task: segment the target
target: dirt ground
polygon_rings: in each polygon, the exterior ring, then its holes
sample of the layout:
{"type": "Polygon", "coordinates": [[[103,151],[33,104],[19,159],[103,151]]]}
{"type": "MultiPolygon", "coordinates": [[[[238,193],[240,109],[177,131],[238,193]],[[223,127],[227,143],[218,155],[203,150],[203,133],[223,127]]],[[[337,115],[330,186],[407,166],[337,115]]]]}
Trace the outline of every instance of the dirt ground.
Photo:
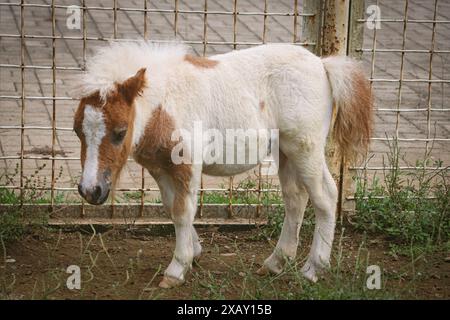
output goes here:
{"type": "Polygon", "coordinates": [[[198,228],[203,247],[203,256],[188,275],[186,282],[182,287],[166,290],[158,288],[164,269],[171,260],[175,239],[172,228],[156,232],[141,228],[130,231],[117,228],[98,230],[94,233],[87,226],[87,230],[73,230],[49,229],[30,232],[22,240],[4,245],[5,264],[0,267],[1,292],[0,297],[4,299],[237,299],[266,298],[270,299],[301,298],[307,299],[336,298],[370,298],[370,292],[364,288],[365,265],[375,264],[381,266],[383,286],[381,290],[390,293],[372,296],[381,298],[450,299],[450,265],[448,252],[425,253],[414,257],[393,253],[388,247],[386,239],[369,237],[365,238],[360,233],[346,231],[336,236],[333,266],[339,265],[340,271],[332,270],[316,284],[310,284],[302,278],[295,276],[298,272],[295,268],[302,265],[309,249],[310,241],[308,236],[301,237],[297,264],[293,264],[294,271],[277,277],[259,277],[254,273],[274,247],[275,241],[262,238],[258,229],[244,230],[223,230],[217,227],[206,227],[198,228]],[[65,284],[69,275],[66,270],[69,265],[78,265],[81,269],[81,290],[69,290],[65,284]],[[348,281],[355,281],[350,287],[348,281]],[[336,294],[341,290],[346,294],[336,294]],[[355,267],[362,269],[355,272],[355,267]],[[340,258],[335,257],[341,252],[340,258]]]}

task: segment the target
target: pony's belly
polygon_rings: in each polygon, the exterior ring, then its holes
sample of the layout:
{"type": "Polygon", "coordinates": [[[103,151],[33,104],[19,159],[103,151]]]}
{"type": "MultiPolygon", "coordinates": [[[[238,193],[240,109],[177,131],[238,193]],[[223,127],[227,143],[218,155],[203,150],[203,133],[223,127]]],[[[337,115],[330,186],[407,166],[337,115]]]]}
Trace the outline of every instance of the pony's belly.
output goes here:
{"type": "Polygon", "coordinates": [[[209,165],[203,165],[203,167],[202,172],[208,175],[215,176],[231,176],[243,173],[257,166],[259,164],[213,164],[209,165]]]}

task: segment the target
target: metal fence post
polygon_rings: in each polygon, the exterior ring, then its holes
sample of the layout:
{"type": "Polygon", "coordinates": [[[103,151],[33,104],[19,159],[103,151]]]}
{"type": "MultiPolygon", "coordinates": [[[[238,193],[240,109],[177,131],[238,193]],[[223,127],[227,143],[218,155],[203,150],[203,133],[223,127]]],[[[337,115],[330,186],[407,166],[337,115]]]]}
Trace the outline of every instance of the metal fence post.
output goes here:
{"type": "MultiPolygon", "coordinates": [[[[322,56],[337,55],[347,55],[348,35],[349,12],[350,0],[324,0],[323,11],[323,29],[321,47],[321,52],[322,56]]],[[[349,176],[346,172],[345,160],[337,155],[333,141],[329,139],[326,152],[329,167],[332,174],[338,184],[338,197],[337,212],[338,218],[342,218],[343,201],[343,197],[347,190],[351,189],[352,182],[349,176]]]]}
{"type": "Polygon", "coordinates": [[[362,59],[362,51],[361,49],[363,44],[364,30],[364,23],[358,22],[358,19],[364,19],[365,13],[365,0],[350,0],[349,13],[349,19],[348,38],[347,55],[358,59],[362,59]]]}
{"type": "Polygon", "coordinates": [[[314,16],[304,16],[302,22],[302,42],[306,43],[305,47],[312,52],[316,54],[320,55],[321,51],[321,35],[322,13],[323,0],[305,0],[303,4],[303,12],[310,14],[314,14],[314,16]],[[314,42],[314,45],[309,44],[314,42]]]}
{"type": "MultiPolygon", "coordinates": [[[[365,13],[365,0],[350,0],[348,18],[349,27],[348,28],[347,55],[357,59],[362,59],[362,50],[359,50],[363,47],[364,33],[364,23],[358,22],[359,19],[364,19],[365,13]]],[[[342,174],[340,182],[342,183],[341,189],[339,209],[339,214],[341,218],[344,212],[355,212],[355,202],[347,200],[349,196],[353,196],[355,193],[355,184],[352,178],[357,171],[350,172],[348,165],[342,165],[342,174]]],[[[367,170],[364,168],[364,177],[367,178],[367,170]]]]}
{"type": "Polygon", "coordinates": [[[323,15],[323,28],[322,51],[323,56],[339,54],[346,54],[347,46],[348,16],[350,0],[324,0],[323,15]]]}

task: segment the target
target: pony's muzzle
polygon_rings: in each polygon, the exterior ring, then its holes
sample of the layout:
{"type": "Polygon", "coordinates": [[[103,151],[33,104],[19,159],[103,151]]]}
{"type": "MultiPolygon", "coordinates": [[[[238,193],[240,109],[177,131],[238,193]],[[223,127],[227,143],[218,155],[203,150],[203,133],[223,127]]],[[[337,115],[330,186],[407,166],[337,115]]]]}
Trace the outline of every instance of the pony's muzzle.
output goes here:
{"type": "Polygon", "coordinates": [[[79,194],[89,203],[95,205],[100,205],[104,203],[107,199],[109,195],[110,189],[108,185],[100,183],[93,187],[88,189],[84,189],[79,183],[78,188],[79,194]]]}
{"type": "Polygon", "coordinates": [[[78,191],[81,196],[89,203],[95,205],[100,205],[104,203],[107,199],[109,195],[111,186],[109,179],[99,179],[99,181],[94,185],[90,187],[84,187],[82,181],[78,186],[78,191]]]}

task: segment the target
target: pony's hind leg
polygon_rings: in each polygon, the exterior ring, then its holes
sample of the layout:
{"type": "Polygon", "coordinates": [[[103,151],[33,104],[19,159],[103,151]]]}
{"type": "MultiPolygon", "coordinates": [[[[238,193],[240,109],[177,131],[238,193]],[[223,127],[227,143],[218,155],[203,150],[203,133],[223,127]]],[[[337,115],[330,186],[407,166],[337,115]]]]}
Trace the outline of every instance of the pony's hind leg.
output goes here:
{"type": "MultiPolygon", "coordinates": [[[[307,279],[316,282],[318,274],[325,268],[329,267],[331,251],[335,228],[335,214],[337,199],[338,195],[336,185],[329,171],[324,159],[317,163],[317,168],[322,168],[316,172],[302,175],[302,180],[309,194],[310,198],[315,210],[315,227],[312,245],[310,251],[308,258],[301,271],[307,279]]],[[[315,168],[309,165],[308,168],[315,168]]]]}
{"type": "Polygon", "coordinates": [[[256,272],[261,275],[271,272],[276,274],[280,273],[287,259],[292,260],[295,258],[299,239],[299,232],[303,219],[304,212],[308,201],[308,195],[305,189],[299,182],[298,171],[292,161],[281,155],[281,159],[279,174],[283,198],[285,205],[285,216],[280,237],[276,246],[272,254],[265,260],[264,265],[256,272]]]}

